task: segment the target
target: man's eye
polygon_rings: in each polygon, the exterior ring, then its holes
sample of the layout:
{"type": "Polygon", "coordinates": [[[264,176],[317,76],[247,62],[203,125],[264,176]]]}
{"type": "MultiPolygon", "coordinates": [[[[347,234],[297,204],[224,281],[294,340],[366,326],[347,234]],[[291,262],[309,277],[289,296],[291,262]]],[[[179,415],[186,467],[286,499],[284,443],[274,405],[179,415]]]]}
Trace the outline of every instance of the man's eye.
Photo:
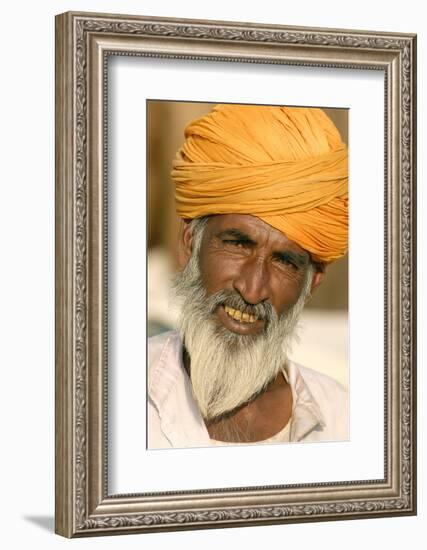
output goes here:
{"type": "Polygon", "coordinates": [[[283,265],[288,267],[292,267],[294,270],[298,270],[299,268],[298,264],[290,258],[286,257],[278,257],[277,259],[279,263],[283,265]]]}
{"type": "Polygon", "coordinates": [[[223,240],[224,245],[225,244],[230,245],[237,247],[243,247],[248,245],[249,244],[245,241],[241,240],[236,240],[226,239],[228,240],[223,240]]]}

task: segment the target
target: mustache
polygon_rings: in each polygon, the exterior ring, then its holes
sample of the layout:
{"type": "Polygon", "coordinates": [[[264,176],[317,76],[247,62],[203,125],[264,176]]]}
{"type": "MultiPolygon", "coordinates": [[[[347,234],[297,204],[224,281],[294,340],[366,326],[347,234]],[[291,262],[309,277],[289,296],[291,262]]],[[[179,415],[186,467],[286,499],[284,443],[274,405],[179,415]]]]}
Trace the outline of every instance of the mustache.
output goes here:
{"type": "Polygon", "coordinates": [[[251,304],[245,301],[243,297],[235,290],[221,290],[212,295],[207,298],[207,304],[208,310],[212,315],[219,306],[228,306],[234,309],[240,310],[244,313],[255,316],[259,319],[266,321],[267,323],[277,321],[278,316],[271,304],[267,302],[262,302],[258,304],[251,304]]]}

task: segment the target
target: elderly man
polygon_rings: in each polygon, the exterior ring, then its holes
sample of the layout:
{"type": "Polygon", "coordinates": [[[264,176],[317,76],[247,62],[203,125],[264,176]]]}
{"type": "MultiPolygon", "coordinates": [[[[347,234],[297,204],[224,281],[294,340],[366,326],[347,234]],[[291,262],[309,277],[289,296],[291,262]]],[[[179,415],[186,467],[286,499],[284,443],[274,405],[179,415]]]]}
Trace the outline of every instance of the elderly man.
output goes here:
{"type": "Polygon", "coordinates": [[[322,282],[326,265],[346,253],[348,225],[348,183],[347,150],[332,122],[321,109],[235,105],[221,105],[186,128],[186,139],[174,162],[172,175],[176,188],[177,211],[183,220],[178,249],[178,258],[181,269],[174,282],[175,297],[182,303],[178,330],[149,339],[148,392],[148,447],[156,448],[308,441],[332,441],[348,439],[348,407],[346,390],[331,378],[289,361],[288,350],[300,314],[310,294],[322,282]]]}

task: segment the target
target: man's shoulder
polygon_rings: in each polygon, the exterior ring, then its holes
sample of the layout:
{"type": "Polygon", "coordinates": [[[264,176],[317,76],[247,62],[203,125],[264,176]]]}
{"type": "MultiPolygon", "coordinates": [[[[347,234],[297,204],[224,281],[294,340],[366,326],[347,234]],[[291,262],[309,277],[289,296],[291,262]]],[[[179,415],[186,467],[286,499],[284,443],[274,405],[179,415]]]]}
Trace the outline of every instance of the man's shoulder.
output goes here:
{"type": "Polygon", "coordinates": [[[306,380],[307,382],[312,381],[317,383],[323,386],[328,387],[339,389],[346,391],[345,387],[335,379],[328,375],[314,369],[298,364],[296,364],[301,374],[306,380]]]}
{"type": "Polygon", "coordinates": [[[348,389],[335,379],[330,376],[308,367],[293,362],[294,365],[315,397],[332,398],[346,401],[348,397],[348,389]]]}
{"type": "Polygon", "coordinates": [[[295,378],[297,398],[303,406],[316,413],[322,428],[320,431],[314,430],[310,433],[309,440],[347,440],[349,435],[349,397],[347,389],[332,377],[310,368],[293,363],[293,370],[292,374],[295,378]]]}

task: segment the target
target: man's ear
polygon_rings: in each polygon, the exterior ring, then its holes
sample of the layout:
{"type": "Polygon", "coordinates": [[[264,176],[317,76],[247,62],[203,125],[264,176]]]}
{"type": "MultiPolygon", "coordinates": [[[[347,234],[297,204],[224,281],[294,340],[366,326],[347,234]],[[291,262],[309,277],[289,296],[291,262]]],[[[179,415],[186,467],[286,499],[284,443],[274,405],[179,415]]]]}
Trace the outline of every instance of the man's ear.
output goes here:
{"type": "Polygon", "coordinates": [[[179,232],[178,242],[177,257],[179,268],[182,269],[185,267],[191,255],[192,251],[193,237],[190,225],[191,220],[181,220],[179,232]]]}
{"type": "Polygon", "coordinates": [[[314,272],[312,278],[311,288],[310,292],[313,293],[313,292],[322,282],[324,278],[325,274],[325,264],[321,263],[315,263],[314,266],[314,272]]]}

